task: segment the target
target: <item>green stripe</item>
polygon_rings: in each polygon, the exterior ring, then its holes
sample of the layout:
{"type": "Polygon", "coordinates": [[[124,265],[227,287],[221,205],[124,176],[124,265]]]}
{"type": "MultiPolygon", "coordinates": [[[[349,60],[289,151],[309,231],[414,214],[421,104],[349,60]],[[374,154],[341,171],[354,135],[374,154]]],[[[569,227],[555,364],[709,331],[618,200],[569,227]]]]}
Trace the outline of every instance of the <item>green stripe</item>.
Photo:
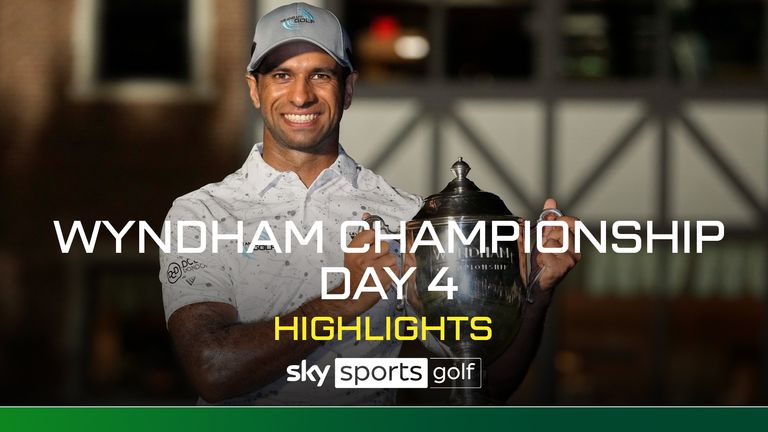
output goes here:
{"type": "Polygon", "coordinates": [[[578,430],[622,432],[628,431],[687,430],[722,432],[732,430],[764,430],[768,422],[768,409],[764,408],[421,408],[169,408],[0,408],[0,431],[128,431],[132,432],[167,431],[262,431],[266,430],[293,431],[318,431],[403,432],[407,430],[432,431],[453,430],[471,432],[490,430],[525,431],[557,430],[563,432],[578,430]]]}

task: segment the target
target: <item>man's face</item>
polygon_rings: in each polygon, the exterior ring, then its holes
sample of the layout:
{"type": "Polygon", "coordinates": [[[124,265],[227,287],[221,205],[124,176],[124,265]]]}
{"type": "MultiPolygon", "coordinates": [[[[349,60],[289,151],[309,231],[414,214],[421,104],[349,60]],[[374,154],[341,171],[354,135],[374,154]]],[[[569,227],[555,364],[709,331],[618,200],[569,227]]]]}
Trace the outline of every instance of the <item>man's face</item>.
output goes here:
{"type": "Polygon", "coordinates": [[[356,76],[352,73],[344,83],[341,68],[332,57],[313,44],[302,42],[293,42],[278,47],[271,51],[262,63],[258,73],[258,80],[251,76],[248,77],[251,97],[256,108],[260,110],[265,124],[264,139],[265,145],[273,143],[287,150],[295,150],[312,153],[321,153],[335,150],[338,143],[339,125],[343,111],[350,106],[356,76]]]}

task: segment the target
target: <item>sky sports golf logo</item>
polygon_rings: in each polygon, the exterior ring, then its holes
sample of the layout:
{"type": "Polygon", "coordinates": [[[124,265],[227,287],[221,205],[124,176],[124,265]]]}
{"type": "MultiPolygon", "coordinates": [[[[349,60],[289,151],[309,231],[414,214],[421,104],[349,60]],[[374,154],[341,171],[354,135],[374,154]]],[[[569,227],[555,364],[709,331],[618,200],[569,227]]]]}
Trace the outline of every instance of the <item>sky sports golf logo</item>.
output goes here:
{"type": "MultiPolygon", "coordinates": [[[[482,360],[478,358],[335,358],[333,368],[333,385],[337,388],[482,388],[482,360]]],[[[299,364],[290,366],[286,369],[288,382],[312,382],[321,388],[330,378],[331,365],[308,365],[305,359],[299,364]]]]}

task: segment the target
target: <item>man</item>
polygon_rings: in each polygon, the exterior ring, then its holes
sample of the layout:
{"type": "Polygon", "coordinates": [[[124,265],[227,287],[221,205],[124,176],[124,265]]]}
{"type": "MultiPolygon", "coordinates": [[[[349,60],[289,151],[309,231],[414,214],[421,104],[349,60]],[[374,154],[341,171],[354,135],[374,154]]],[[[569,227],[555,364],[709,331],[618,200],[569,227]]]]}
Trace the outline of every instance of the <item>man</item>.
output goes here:
{"type": "MultiPolygon", "coordinates": [[[[335,357],[398,357],[400,341],[357,341],[351,338],[324,343],[309,339],[275,338],[274,316],[287,323],[294,318],[325,316],[342,317],[346,323],[358,316],[369,317],[375,334],[380,334],[386,317],[396,317],[395,299],[384,300],[376,293],[365,293],[355,300],[320,300],[320,268],[343,266],[350,270],[350,285],[356,288],[366,268],[374,268],[385,287],[391,283],[386,266],[398,273],[395,256],[385,247],[377,254],[372,246],[367,253],[344,254],[339,250],[340,224],[347,220],[359,220],[365,213],[377,214],[392,226],[410,218],[420,209],[421,199],[391,187],[385,180],[355,162],[343,151],[338,140],[342,114],[351,104],[357,75],[351,62],[349,39],[333,13],[301,3],[276,8],[257,23],[254,39],[254,48],[246,79],[254,106],[264,119],[264,142],[255,146],[242,168],[223,180],[176,199],[168,215],[170,221],[206,221],[208,230],[218,233],[237,233],[250,240],[258,232],[285,239],[288,220],[306,234],[314,221],[322,221],[323,254],[304,248],[286,255],[273,246],[253,248],[250,252],[237,253],[237,240],[222,243],[218,252],[209,243],[200,254],[175,253],[161,254],[161,277],[168,329],[184,366],[203,403],[251,404],[392,404],[395,393],[384,389],[335,389],[330,376],[325,386],[315,381],[288,382],[286,367],[304,362],[305,368],[332,366],[335,357]],[[262,221],[269,222],[269,233],[263,230],[262,221]]],[[[521,381],[535,352],[553,287],[580,258],[574,253],[540,256],[538,261],[546,266],[535,305],[529,309],[519,337],[500,360],[489,368],[489,392],[498,399],[505,399],[521,381]]],[[[351,248],[373,243],[374,233],[368,229],[348,240],[351,248]]],[[[184,229],[181,235],[185,245],[198,245],[202,233],[184,229]]],[[[550,233],[547,246],[559,245],[556,233],[550,233]]],[[[329,285],[341,290],[342,280],[337,278],[329,285]]],[[[170,237],[177,242],[177,231],[170,237]]]]}

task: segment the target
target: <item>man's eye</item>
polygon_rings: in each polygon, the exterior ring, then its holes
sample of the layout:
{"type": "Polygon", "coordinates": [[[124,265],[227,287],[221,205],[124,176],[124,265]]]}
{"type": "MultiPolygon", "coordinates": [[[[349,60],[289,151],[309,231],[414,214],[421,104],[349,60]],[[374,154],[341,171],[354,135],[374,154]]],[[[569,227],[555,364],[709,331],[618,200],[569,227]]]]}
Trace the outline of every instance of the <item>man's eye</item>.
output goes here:
{"type": "Polygon", "coordinates": [[[315,80],[329,80],[332,78],[330,74],[324,73],[316,73],[312,75],[311,78],[315,80]]]}
{"type": "Polygon", "coordinates": [[[271,76],[275,79],[280,80],[285,80],[289,78],[289,76],[287,73],[277,72],[279,73],[275,73],[271,76]]]}

